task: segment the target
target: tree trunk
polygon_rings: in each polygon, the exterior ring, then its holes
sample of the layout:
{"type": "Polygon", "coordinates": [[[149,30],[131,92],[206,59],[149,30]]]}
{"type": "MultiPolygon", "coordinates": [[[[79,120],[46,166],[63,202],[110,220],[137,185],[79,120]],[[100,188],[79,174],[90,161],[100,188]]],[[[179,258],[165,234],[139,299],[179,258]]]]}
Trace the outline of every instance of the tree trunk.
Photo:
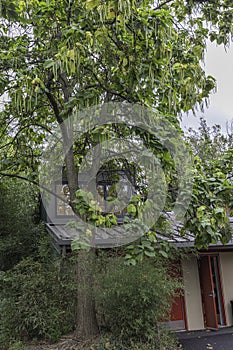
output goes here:
{"type": "MultiPolygon", "coordinates": [[[[83,250],[79,250],[76,270],[77,272],[77,320],[76,336],[77,338],[86,340],[98,334],[99,332],[96,315],[94,291],[93,289],[94,285],[94,278],[95,249],[91,247],[90,251],[83,250]]],[[[63,139],[63,145],[65,158],[67,177],[70,194],[70,204],[74,212],[78,215],[80,214],[76,211],[75,204],[76,192],[78,188],[78,180],[77,171],[75,165],[73,146],[73,131],[72,127],[61,123],[61,128],[63,139]]]]}
{"type": "Polygon", "coordinates": [[[95,249],[93,248],[89,251],[82,250],[78,253],[77,272],[77,281],[78,285],[77,298],[77,320],[76,337],[79,339],[88,339],[98,334],[99,332],[96,315],[95,305],[94,290],[94,283],[95,255],[95,249]]]}

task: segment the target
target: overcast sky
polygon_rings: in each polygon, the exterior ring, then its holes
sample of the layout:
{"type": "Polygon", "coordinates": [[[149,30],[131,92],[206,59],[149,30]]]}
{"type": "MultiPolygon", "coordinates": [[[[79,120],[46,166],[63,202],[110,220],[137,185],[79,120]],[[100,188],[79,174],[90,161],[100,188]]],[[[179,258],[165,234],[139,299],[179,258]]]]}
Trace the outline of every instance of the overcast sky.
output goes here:
{"type": "Polygon", "coordinates": [[[223,46],[215,46],[217,44],[209,43],[206,55],[205,64],[205,69],[207,74],[211,75],[216,78],[217,82],[217,92],[211,95],[210,100],[209,108],[205,108],[204,113],[198,112],[196,117],[192,116],[194,115],[183,116],[182,126],[187,128],[188,126],[197,127],[199,122],[198,121],[200,116],[204,116],[207,121],[209,125],[217,124],[221,125],[224,132],[226,131],[226,123],[233,120],[233,42],[230,47],[226,51],[223,46]]]}

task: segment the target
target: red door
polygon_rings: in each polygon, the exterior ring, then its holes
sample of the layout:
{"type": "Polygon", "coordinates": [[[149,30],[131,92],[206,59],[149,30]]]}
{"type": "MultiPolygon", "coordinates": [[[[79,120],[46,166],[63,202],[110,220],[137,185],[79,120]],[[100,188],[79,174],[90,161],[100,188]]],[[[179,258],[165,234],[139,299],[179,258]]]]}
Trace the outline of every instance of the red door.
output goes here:
{"type": "MultiPolygon", "coordinates": [[[[173,301],[170,316],[170,322],[172,326],[172,328],[178,330],[182,330],[186,329],[185,304],[184,300],[183,291],[179,289],[179,290],[176,291],[176,295],[173,299],[173,301]]],[[[170,275],[175,279],[181,279],[182,277],[181,266],[181,262],[179,261],[174,261],[170,271],[170,275]]]]}
{"type": "Polygon", "coordinates": [[[184,297],[181,295],[177,295],[173,300],[172,308],[170,318],[171,321],[184,321],[185,319],[184,302],[184,297]]]}
{"type": "Polygon", "coordinates": [[[210,328],[217,329],[218,329],[218,322],[217,317],[216,304],[214,286],[210,256],[203,256],[200,260],[200,281],[202,293],[203,308],[204,314],[205,326],[210,328]]]}

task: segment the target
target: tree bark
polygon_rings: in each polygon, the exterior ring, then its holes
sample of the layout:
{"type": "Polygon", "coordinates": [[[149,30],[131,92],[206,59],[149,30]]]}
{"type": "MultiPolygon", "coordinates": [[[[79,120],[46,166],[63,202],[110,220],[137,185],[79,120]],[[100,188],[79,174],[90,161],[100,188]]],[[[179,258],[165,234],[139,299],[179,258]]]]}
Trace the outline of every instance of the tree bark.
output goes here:
{"type": "MultiPolygon", "coordinates": [[[[98,334],[99,332],[96,315],[94,291],[93,289],[94,283],[93,284],[94,277],[95,249],[91,247],[90,251],[82,250],[79,251],[76,269],[77,273],[77,302],[76,337],[80,339],[86,340],[98,334]]],[[[78,190],[78,181],[77,170],[75,166],[73,147],[72,143],[73,139],[73,130],[62,123],[61,128],[63,139],[63,144],[65,157],[66,169],[69,190],[70,192],[70,203],[73,210],[78,216],[79,214],[75,208],[76,191],[78,190]]]]}
{"type": "Polygon", "coordinates": [[[89,251],[82,250],[78,253],[77,272],[78,289],[77,292],[77,326],[75,334],[78,339],[88,339],[95,336],[99,333],[97,322],[95,307],[94,287],[94,283],[95,255],[95,249],[93,248],[89,251]]]}

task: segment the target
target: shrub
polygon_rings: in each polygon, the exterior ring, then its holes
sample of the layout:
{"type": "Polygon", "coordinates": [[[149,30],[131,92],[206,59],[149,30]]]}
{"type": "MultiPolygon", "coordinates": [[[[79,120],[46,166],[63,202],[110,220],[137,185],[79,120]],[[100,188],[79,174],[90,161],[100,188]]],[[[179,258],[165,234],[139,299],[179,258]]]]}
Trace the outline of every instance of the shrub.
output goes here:
{"type": "Polygon", "coordinates": [[[0,178],[0,269],[5,271],[11,268],[22,259],[31,255],[37,252],[38,243],[44,231],[43,226],[39,222],[39,200],[38,189],[33,185],[24,181],[15,179],[5,179],[0,178]]]}
{"type": "Polygon", "coordinates": [[[154,338],[158,331],[157,326],[158,322],[167,318],[171,307],[171,301],[177,287],[180,287],[180,282],[172,278],[168,273],[168,268],[164,262],[159,258],[142,262],[135,266],[125,266],[121,258],[115,258],[107,262],[104,273],[99,274],[97,280],[97,305],[100,318],[104,327],[117,337],[120,337],[124,342],[129,342],[130,340],[149,341],[154,338]]]}
{"type": "Polygon", "coordinates": [[[74,284],[70,278],[65,272],[66,268],[62,260],[58,260],[50,263],[43,261],[35,261],[31,257],[23,260],[11,270],[1,273],[0,280],[0,344],[4,345],[9,344],[11,340],[17,340],[38,339],[43,338],[51,340],[56,340],[63,334],[72,330],[74,326],[75,294],[74,284]]]}
{"type": "Polygon", "coordinates": [[[57,259],[55,252],[51,248],[51,242],[44,226],[40,221],[39,200],[38,190],[32,184],[14,179],[0,179],[0,286],[0,347],[20,348],[20,341],[34,338],[54,340],[73,329],[75,320],[75,287],[73,282],[72,265],[68,259],[57,259]]]}

